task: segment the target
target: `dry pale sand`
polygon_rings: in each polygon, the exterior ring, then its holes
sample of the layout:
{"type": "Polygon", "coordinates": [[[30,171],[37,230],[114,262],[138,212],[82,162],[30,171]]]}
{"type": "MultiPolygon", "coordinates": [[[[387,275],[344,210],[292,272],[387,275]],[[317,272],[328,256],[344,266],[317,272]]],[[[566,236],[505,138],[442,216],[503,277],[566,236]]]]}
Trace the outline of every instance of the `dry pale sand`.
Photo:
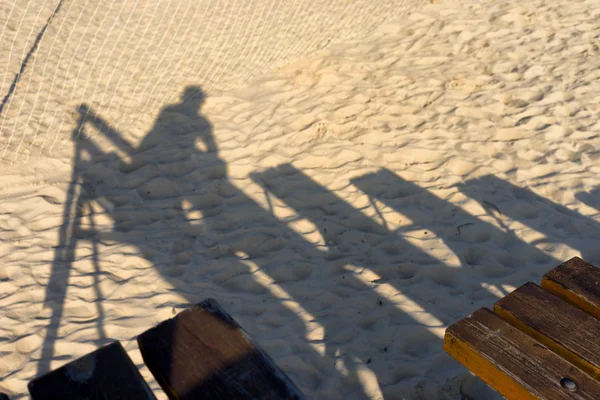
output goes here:
{"type": "MultiPolygon", "coordinates": [[[[535,0],[524,2],[501,0],[432,4],[405,19],[386,24],[362,39],[338,44],[258,78],[245,87],[201,99],[200,88],[188,87],[185,101],[162,104],[152,112],[153,124],[143,133],[109,119],[100,107],[75,111],[87,116],[78,140],[68,142],[69,157],[33,157],[27,163],[3,167],[0,176],[0,389],[21,398],[29,379],[115,339],[121,340],[138,366],[143,365],[134,340],[137,334],[193,303],[212,296],[232,314],[311,399],[428,399],[493,398],[493,393],[441,350],[444,331],[449,324],[494,301],[529,280],[539,281],[544,272],[576,254],[600,265],[600,140],[600,48],[600,4],[594,0],[535,0]]],[[[173,87],[175,98],[187,88],[173,87]]]]}

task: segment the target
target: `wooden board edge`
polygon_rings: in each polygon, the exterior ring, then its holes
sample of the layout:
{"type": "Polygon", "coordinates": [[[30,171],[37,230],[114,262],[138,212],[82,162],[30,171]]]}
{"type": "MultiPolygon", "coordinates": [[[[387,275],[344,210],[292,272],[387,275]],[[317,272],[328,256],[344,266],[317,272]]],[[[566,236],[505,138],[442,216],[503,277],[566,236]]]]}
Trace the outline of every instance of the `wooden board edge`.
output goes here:
{"type": "Polygon", "coordinates": [[[545,274],[541,283],[541,287],[552,294],[573,305],[600,320],[600,308],[583,297],[570,289],[565,287],[545,274]]]}
{"type": "Polygon", "coordinates": [[[142,356],[142,360],[152,375],[170,400],[180,400],[178,395],[168,383],[165,377],[158,373],[154,367],[153,363],[148,357],[148,355],[144,348],[142,339],[143,333],[137,337],[137,342],[139,350],[142,356]]]}
{"type": "Polygon", "coordinates": [[[482,356],[468,343],[461,340],[453,334],[450,328],[446,332],[444,339],[444,350],[450,355],[506,398],[510,399],[539,400],[539,398],[531,393],[518,382],[493,365],[494,364],[482,356]]]}

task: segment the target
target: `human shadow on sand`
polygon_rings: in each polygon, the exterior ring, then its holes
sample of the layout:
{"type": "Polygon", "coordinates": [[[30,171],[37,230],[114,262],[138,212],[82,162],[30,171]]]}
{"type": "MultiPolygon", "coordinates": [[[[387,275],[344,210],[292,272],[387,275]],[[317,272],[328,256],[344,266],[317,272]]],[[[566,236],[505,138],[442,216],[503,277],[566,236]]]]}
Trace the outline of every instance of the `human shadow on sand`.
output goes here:
{"type": "MultiPolygon", "coordinates": [[[[86,105],[78,107],[79,120],[73,132],[75,151],[73,174],[65,205],[63,219],[45,301],[53,310],[37,374],[48,372],[63,314],[69,277],[78,244],[84,242],[106,245],[112,243],[133,245],[176,290],[193,304],[207,297],[207,291],[195,288],[224,287],[230,295],[216,299],[226,306],[252,305],[254,313],[268,310],[277,313],[282,322],[271,321],[260,324],[256,320],[235,316],[251,334],[261,330],[266,334],[261,335],[281,348],[280,337],[303,337],[309,334],[303,320],[284,303],[298,299],[306,300],[318,296],[300,284],[284,288],[291,294],[289,299],[264,296],[268,289],[255,282],[248,264],[250,259],[267,273],[286,275],[287,263],[299,261],[291,259],[296,254],[321,255],[314,247],[267,212],[228,181],[225,163],[219,158],[209,122],[198,113],[205,96],[200,88],[188,87],[180,103],[163,107],[152,129],[136,147],[128,143],[119,132],[86,105]],[[115,153],[105,153],[86,132],[86,124],[96,129],[128,157],[122,158],[115,153]],[[101,215],[108,216],[114,222],[114,231],[96,230],[90,222],[101,215]],[[204,276],[216,273],[218,282],[206,284],[204,276]]],[[[288,363],[279,364],[299,386],[327,397],[340,390],[359,393],[361,389],[353,365],[356,361],[351,354],[340,354],[338,359],[347,359],[348,377],[342,374],[334,367],[335,360],[325,360],[314,348],[314,343],[295,340],[276,352],[265,345],[268,353],[277,359],[286,358],[288,363]],[[314,388],[323,376],[338,378],[338,388],[314,388]],[[309,381],[295,378],[294,369],[308,371],[309,381]]],[[[109,339],[100,327],[98,345],[108,343],[109,339]]],[[[97,305],[101,308],[103,295],[96,280],[97,305]]],[[[97,320],[99,327],[103,324],[100,308],[97,320]]],[[[96,263],[98,279],[101,275],[100,266],[96,263]]],[[[317,313],[316,303],[308,311],[317,313]]]]}
{"type": "Polygon", "coordinates": [[[535,263],[535,272],[558,265],[559,261],[520,239],[500,219],[494,224],[471,214],[386,169],[353,180],[349,183],[367,199],[364,208],[356,208],[288,163],[250,176],[264,191],[265,195],[292,210],[291,218],[278,218],[229,181],[226,163],[220,158],[210,122],[199,113],[205,95],[199,87],[187,87],[180,103],[164,107],[151,130],[136,147],[125,140],[123,135],[86,105],[80,105],[73,135],[75,151],[73,171],[45,301],[53,310],[37,373],[47,372],[53,356],[66,298],[67,286],[79,241],[91,242],[98,310],[98,346],[110,341],[103,327],[102,298],[99,281],[102,275],[99,245],[126,244],[134,246],[173,288],[193,305],[211,295],[221,302],[310,398],[368,398],[374,394],[365,380],[374,375],[385,398],[410,397],[415,390],[428,398],[445,398],[425,383],[439,375],[459,375],[466,371],[441,351],[443,328],[476,308],[490,305],[506,286],[519,286],[532,277],[525,265],[535,263]],[[404,215],[414,223],[400,230],[387,227],[383,215],[391,210],[404,215]],[[92,127],[126,156],[105,152],[86,131],[92,127]],[[309,221],[323,240],[314,241],[290,227],[297,221],[309,221]],[[93,221],[101,216],[111,219],[114,229],[99,229],[93,221]],[[426,249],[445,248],[445,252],[433,255],[426,249]],[[491,248],[490,243],[504,243],[503,249],[491,248]],[[265,279],[278,288],[275,292],[265,283],[265,279]],[[261,316],[277,314],[277,320],[261,316]],[[426,313],[436,318],[419,318],[426,313]],[[394,364],[400,357],[403,365],[394,364]],[[323,386],[324,381],[336,383],[323,386]]]}

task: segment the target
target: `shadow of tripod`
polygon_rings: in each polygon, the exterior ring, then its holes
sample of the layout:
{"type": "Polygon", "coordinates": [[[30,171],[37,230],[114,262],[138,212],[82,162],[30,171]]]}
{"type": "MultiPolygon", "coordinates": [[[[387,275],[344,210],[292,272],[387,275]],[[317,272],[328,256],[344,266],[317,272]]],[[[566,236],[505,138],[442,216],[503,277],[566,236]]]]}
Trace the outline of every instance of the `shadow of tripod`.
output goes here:
{"type": "MultiPolygon", "coordinates": [[[[220,220],[231,218],[239,222],[263,221],[292,236],[292,232],[227,181],[225,162],[219,158],[209,122],[197,112],[205,99],[200,88],[191,87],[186,89],[181,102],[163,108],[153,127],[138,146],[133,146],[115,129],[85,105],[79,107],[76,127],[73,131],[74,165],[63,213],[64,224],[60,227],[58,244],[46,293],[46,306],[53,308],[50,323],[42,350],[42,360],[39,364],[38,375],[48,372],[58,336],[59,323],[63,317],[69,278],[72,273],[76,250],[80,243],[91,243],[92,252],[99,338],[95,344],[102,345],[109,341],[103,327],[104,316],[99,278],[102,273],[98,257],[100,245],[107,241],[131,244],[138,248],[143,257],[151,261],[162,276],[171,281],[172,272],[182,274],[176,265],[189,260],[185,254],[198,250],[196,239],[202,233],[190,221],[185,203],[191,204],[191,210],[202,210],[207,216],[215,209],[208,194],[218,191],[228,199],[237,198],[244,206],[239,214],[219,214],[220,220]],[[84,128],[89,123],[126,156],[120,157],[115,153],[105,152],[93,137],[86,136],[84,128]],[[99,229],[93,220],[101,212],[114,222],[114,228],[109,231],[99,229]],[[148,209],[148,204],[159,207],[148,209]],[[136,181],[135,188],[129,184],[136,181]]],[[[306,329],[302,320],[290,310],[286,317],[295,330],[306,329]]],[[[223,239],[235,241],[239,232],[220,232],[215,222],[212,234],[223,239]]],[[[249,269],[241,260],[232,258],[226,267],[236,270],[249,269]]],[[[301,346],[303,353],[315,359],[321,358],[307,342],[301,346]]],[[[219,243],[206,249],[208,253],[235,247],[219,243]]],[[[241,233],[269,240],[274,236],[257,231],[241,233]]],[[[256,245],[244,245],[240,249],[251,255],[256,253],[256,245]]],[[[337,375],[335,368],[328,364],[326,374],[337,375]]],[[[195,296],[185,295],[193,303],[202,299],[195,296]]],[[[349,380],[340,375],[340,382],[349,380]]]]}
{"type": "MultiPolygon", "coordinates": [[[[200,88],[190,87],[184,92],[182,103],[166,107],[161,113],[154,128],[145,137],[138,147],[133,146],[117,131],[99,117],[87,105],[81,105],[77,110],[78,120],[71,134],[74,145],[73,168],[62,215],[63,223],[59,229],[59,238],[51,270],[51,275],[47,286],[45,305],[52,309],[49,328],[42,348],[41,359],[38,368],[38,375],[49,371],[49,360],[53,359],[54,345],[58,334],[59,324],[63,314],[68,283],[78,244],[82,241],[90,243],[92,247],[92,262],[94,266],[94,286],[98,316],[97,323],[100,338],[96,344],[101,345],[108,341],[102,325],[104,314],[102,308],[102,294],[99,284],[100,268],[98,260],[98,246],[101,240],[112,235],[103,235],[95,228],[93,202],[100,205],[105,213],[114,217],[113,206],[108,198],[98,193],[104,183],[115,182],[116,172],[111,176],[96,176],[88,170],[99,159],[118,159],[117,155],[113,153],[106,154],[92,139],[86,136],[84,129],[86,123],[90,123],[114,145],[128,156],[130,161],[120,160],[120,172],[131,173],[142,167],[147,160],[143,152],[156,146],[165,141],[162,125],[171,123],[169,116],[175,114],[183,114],[194,120],[195,128],[203,128],[197,131],[205,142],[208,151],[217,151],[209,131],[210,125],[205,119],[198,116],[197,111],[204,100],[204,94],[200,88]]],[[[193,138],[181,146],[188,149],[194,147],[193,138]]]]}

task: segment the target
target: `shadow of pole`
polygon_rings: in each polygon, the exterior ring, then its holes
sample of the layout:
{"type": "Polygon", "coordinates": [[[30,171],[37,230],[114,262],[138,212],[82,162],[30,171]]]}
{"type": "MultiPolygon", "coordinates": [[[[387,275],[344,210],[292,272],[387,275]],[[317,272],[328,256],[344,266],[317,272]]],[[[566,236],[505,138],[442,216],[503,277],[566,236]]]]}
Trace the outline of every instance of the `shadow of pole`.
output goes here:
{"type": "MultiPolygon", "coordinates": [[[[45,307],[50,307],[52,312],[45,340],[43,344],[40,359],[38,366],[37,375],[41,375],[50,371],[50,363],[53,358],[55,342],[58,337],[58,331],[64,310],[69,279],[77,245],[77,239],[72,233],[78,230],[83,214],[84,203],[78,191],[81,175],[82,154],[79,148],[79,142],[75,142],[75,149],[72,175],[69,184],[62,217],[63,221],[59,229],[58,245],[56,247],[49,280],[46,288],[45,307]]],[[[84,122],[81,113],[77,125],[73,132],[73,136],[77,134],[84,122]]]]}

